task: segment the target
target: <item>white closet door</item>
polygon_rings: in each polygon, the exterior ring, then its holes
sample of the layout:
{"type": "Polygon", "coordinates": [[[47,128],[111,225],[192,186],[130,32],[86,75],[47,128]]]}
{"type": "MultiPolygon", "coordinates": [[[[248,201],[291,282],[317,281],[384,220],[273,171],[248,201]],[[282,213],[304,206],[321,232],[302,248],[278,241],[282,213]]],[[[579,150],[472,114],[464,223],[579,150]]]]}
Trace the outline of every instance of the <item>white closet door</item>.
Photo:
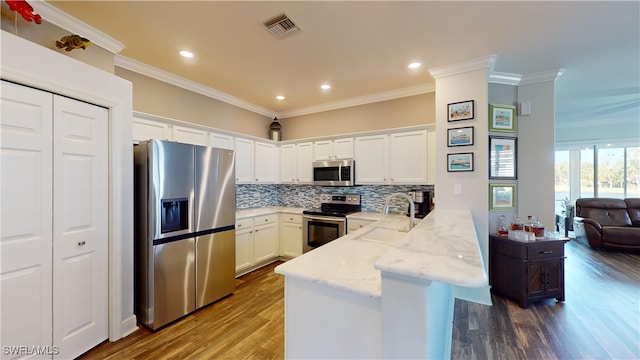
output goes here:
{"type": "Polygon", "coordinates": [[[108,126],[108,110],[103,108],[55,95],[54,100],[54,173],[53,280],[53,334],[54,344],[60,346],[60,358],[74,358],[108,338],[108,126]]]}
{"type": "MultiPolygon", "coordinates": [[[[52,212],[52,137],[52,97],[49,93],[2,81],[0,92],[0,243],[0,282],[1,304],[0,309],[2,346],[25,346],[30,350],[35,346],[53,350],[51,334],[52,324],[52,282],[51,271],[52,251],[51,246],[52,212]]],[[[18,353],[3,353],[3,357],[16,358],[18,353]]]]}

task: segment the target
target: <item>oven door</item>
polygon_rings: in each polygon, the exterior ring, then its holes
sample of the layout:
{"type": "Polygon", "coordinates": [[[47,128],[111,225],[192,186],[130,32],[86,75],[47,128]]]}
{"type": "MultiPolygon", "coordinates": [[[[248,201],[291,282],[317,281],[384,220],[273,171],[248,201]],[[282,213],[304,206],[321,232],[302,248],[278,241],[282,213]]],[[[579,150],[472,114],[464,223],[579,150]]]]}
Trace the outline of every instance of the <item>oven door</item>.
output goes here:
{"type": "Polygon", "coordinates": [[[340,217],[309,215],[304,214],[302,218],[303,220],[303,252],[307,252],[345,235],[346,222],[346,218],[340,217]]]}

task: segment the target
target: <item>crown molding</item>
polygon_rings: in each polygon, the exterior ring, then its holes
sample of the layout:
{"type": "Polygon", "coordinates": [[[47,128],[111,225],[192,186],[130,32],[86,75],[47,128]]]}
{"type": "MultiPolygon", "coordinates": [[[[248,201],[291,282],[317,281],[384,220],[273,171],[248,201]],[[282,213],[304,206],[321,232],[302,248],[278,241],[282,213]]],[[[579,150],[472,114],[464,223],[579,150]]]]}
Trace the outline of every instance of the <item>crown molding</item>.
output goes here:
{"type": "Polygon", "coordinates": [[[518,74],[507,73],[499,72],[493,72],[489,74],[489,78],[488,83],[494,83],[517,86],[520,85],[522,79],[522,75],[518,74]]]}
{"type": "Polygon", "coordinates": [[[554,81],[564,73],[565,69],[558,69],[554,70],[526,75],[522,77],[521,85],[526,85],[550,81],[554,81]]]}
{"type": "Polygon", "coordinates": [[[492,72],[497,55],[490,55],[481,57],[459,62],[429,69],[430,75],[435,79],[446,77],[476,70],[487,68],[492,72]]]}
{"type": "Polygon", "coordinates": [[[115,55],[115,65],[119,67],[171,84],[202,95],[242,108],[271,118],[275,117],[275,112],[269,109],[264,108],[209,87],[200,84],[191,80],[180,77],[168,72],[120,55],[115,55]]]}
{"type": "Polygon", "coordinates": [[[45,1],[36,1],[32,3],[38,13],[47,21],[54,25],[71,32],[71,33],[80,35],[89,39],[94,44],[116,54],[123,50],[125,46],[118,40],[109,36],[95,28],[63,12],[45,1]]]}
{"type": "Polygon", "coordinates": [[[411,87],[388,91],[349,99],[338,101],[297,109],[276,114],[279,119],[287,118],[321,112],[356,106],[361,105],[417,95],[436,91],[435,90],[435,85],[431,83],[411,87]]]}

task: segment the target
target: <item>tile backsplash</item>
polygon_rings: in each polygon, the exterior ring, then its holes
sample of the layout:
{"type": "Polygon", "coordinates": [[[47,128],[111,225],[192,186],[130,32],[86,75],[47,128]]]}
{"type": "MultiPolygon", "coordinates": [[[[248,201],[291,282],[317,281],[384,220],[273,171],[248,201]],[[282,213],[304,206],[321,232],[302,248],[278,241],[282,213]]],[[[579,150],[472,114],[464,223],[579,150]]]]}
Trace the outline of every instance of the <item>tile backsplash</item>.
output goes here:
{"type": "MultiPolygon", "coordinates": [[[[351,187],[328,187],[308,185],[268,184],[237,184],[236,189],[236,201],[238,209],[242,209],[275,206],[310,208],[320,208],[319,196],[324,193],[333,194],[361,194],[361,204],[363,212],[380,212],[387,197],[391,194],[397,192],[407,192],[416,190],[423,191],[429,191],[432,197],[434,193],[434,186],[430,185],[366,185],[351,187]]],[[[407,202],[402,199],[394,199],[391,204],[390,213],[405,213],[407,209],[407,202]]]]}

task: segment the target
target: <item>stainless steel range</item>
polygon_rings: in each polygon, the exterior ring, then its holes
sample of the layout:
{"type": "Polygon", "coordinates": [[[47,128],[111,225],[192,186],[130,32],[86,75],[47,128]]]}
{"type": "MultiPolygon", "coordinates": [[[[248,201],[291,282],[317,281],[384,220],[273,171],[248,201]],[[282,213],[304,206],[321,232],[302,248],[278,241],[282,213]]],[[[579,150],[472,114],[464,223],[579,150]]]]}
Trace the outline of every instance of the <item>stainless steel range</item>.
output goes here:
{"type": "Polygon", "coordinates": [[[356,194],[322,194],[320,198],[321,204],[321,209],[312,209],[303,211],[303,252],[307,252],[345,235],[346,231],[346,216],[351,213],[358,212],[361,210],[360,195],[356,194]]]}

